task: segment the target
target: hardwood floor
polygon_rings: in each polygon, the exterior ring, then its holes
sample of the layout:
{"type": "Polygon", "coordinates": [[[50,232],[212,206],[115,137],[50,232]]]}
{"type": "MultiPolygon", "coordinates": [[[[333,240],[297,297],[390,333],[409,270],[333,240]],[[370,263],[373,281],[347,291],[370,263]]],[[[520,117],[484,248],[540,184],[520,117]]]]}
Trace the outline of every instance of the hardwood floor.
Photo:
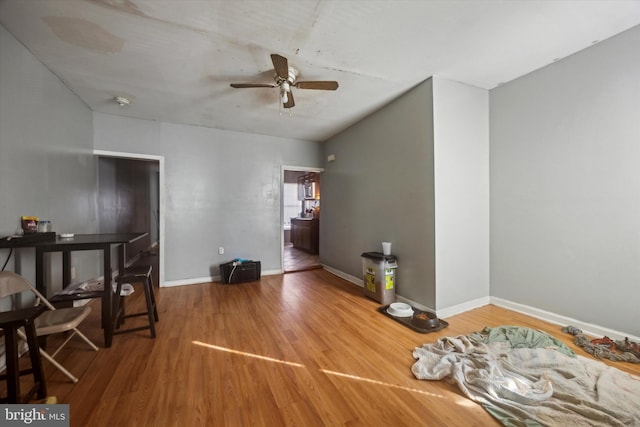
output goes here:
{"type": "Polygon", "coordinates": [[[293,247],[293,244],[287,243],[284,247],[284,268],[286,273],[296,272],[318,268],[321,268],[318,255],[314,255],[293,247]]]}
{"type": "MultiPolygon", "coordinates": [[[[75,386],[45,361],[48,391],[62,403],[70,403],[71,426],[490,426],[501,425],[481,407],[464,397],[456,386],[440,381],[422,381],[415,379],[410,370],[413,348],[442,337],[467,334],[487,326],[520,325],[541,329],[562,340],[579,353],[585,355],[558,326],[494,306],[486,306],[446,319],[451,325],[437,333],[419,334],[376,312],[379,303],[361,296],[363,290],[323,270],[313,270],[298,273],[263,277],[260,281],[233,285],[213,283],[157,289],[160,321],[157,325],[157,339],[150,339],[148,331],[116,336],[112,347],[93,352],[75,338],[68,346],[72,350],[58,356],[81,379],[75,386]]],[[[102,346],[98,304],[93,301],[94,311],[81,329],[102,346]]],[[[128,302],[128,309],[142,309],[143,293],[138,289],[128,302]]],[[[640,367],[624,363],[609,363],[629,372],[640,375],[640,367]]]]}

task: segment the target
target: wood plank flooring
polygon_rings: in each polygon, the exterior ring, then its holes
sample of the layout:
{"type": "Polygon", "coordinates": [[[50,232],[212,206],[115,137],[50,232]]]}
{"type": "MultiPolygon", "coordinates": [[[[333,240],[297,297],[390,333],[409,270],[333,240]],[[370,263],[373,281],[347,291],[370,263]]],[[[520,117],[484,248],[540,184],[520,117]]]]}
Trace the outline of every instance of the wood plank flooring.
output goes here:
{"type": "Polygon", "coordinates": [[[321,268],[319,257],[318,255],[313,255],[294,247],[292,243],[286,243],[284,247],[284,269],[286,273],[308,270],[317,268],[321,268]]]}
{"type": "MultiPolygon", "coordinates": [[[[419,334],[377,312],[378,302],[362,297],[362,289],[323,270],[313,270],[297,273],[263,277],[260,281],[233,285],[214,283],[157,289],[160,320],[155,341],[145,331],[116,336],[112,347],[93,352],[75,338],[68,346],[73,350],[59,356],[65,365],[81,378],[75,386],[45,361],[48,391],[62,403],[70,403],[71,426],[374,426],[494,426],[501,425],[478,405],[464,397],[453,384],[415,379],[410,370],[413,348],[445,336],[467,334],[487,326],[520,325],[541,329],[559,338],[580,354],[587,354],[571,343],[572,337],[561,333],[558,326],[494,306],[486,306],[446,319],[451,325],[437,333],[419,334]]],[[[102,346],[98,304],[95,300],[93,314],[81,329],[102,346]]],[[[142,292],[138,289],[128,302],[128,310],[142,309],[142,292]]],[[[640,374],[640,367],[624,363],[609,363],[631,373],[640,374]]]]}

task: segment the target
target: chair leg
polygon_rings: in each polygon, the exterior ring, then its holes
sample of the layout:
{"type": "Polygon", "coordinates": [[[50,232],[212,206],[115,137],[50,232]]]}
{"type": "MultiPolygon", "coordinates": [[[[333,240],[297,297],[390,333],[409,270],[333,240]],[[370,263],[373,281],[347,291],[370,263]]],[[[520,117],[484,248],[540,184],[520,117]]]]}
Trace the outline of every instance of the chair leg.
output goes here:
{"type": "Polygon", "coordinates": [[[51,355],[51,357],[55,358],[57,355],[68,342],[72,339],[75,334],[76,333],[72,333],[70,334],[69,334],[64,342],[58,346],[58,347],[51,355]]]}
{"type": "Polygon", "coordinates": [[[75,333],[89,345],[94,351],[98,351],[99,349],[97,346],[82,333],[76,328],[74,328],[75,333]]]}
{"type": "Polygon", "coordinates": [[[122,284],[120,280],[116,280],[116,290],[114,295],[112,295],[112,301],[114,301],[113,308],[113,316],[110,320],[113,326],[114,331],[119,328],[119,327],[123,321],[124,313],[124,299],[121,295],[122,284]]]}
{"type": "Polygon", "coordinates": [[[117,320],[117,328],[121,327],[124,324],[125,320],[125,316],[126,310],[125,305],[126,301],[125,297],[121,296],[119,298],[120,309],[119,314],[117,320]]]}
{"type": "Polygon", "coordinates": [[[46,398],[46,387],[42,365],[39,353],[34,349],[39,349],[35,326],[33,322],[29,321],[24,327],[28,343],[31,362],[31,368],[36,386],[37,397],[41,399],[46,398]]]}
{"type": "MultiPolygon", "coordinates": [[[[151,333],[151,337],[154,338],[156,337],[155,327],[154,325],[155,321],[154,316],[155,309],[155,304],[152,300],[152,291],[150,286],[150,282],[147,278],[143,281],[143,285],[145,289],[145,296],[147,308],[149,322],[149,326],[151,333]]],[[[157,316],[157,313],[155,313],[155,316],[157,316]]]]}
{"type": "MultiPolygon", "coordinates": [[[[79,379],[72,374],[62,365],[54,359],[59,352],[73,336],[77,334],[79,336],[96,351],[98,350],[98,347],[76,328],[73,328],[73,332],[58,348],[55,352],[51,355],[41,348],[39,347],[40,355],[47,360],[64,374],[76,384],[79,379]]],[[[20,338],[26,341],[27,337],[20,331],[17,332],[20,338]]]]}
{"type": "Polygon", "coordinates": [[[8,398],[8,403],[19,403],[20,391],[20,380],[18,355],[18,351],[12,349],[17,349],[18,343],[16,333],[16,329],[12,328],[4,331],[6,364],[6,373],[8,398]]]}
{"type": "Polygon", "coordinates": [[[58,348],[56,351],[51,354],[51,356],[55,358],[60,350],[76,335],[77,335],[89,345],[94,351],[98,351],[98,347],[90,340],[76,328],[72,328],[73,331],[67,338],[58,348]]]}
{"type": "Polygon", "coordinates": [[[152,279],[150,275],[149,277],[149,287],[151,296],[151,300],[153,305],[153,311],[154,319],[157,323],[159,320],[159,318],[157,310],[157,306],[155,296],[153,280],[152,279]]]}
{"type": "Polygon", "coordinates": [[[71,379],[73,383],[77,383],[78,382],[78,378],[73,375],[52,357],[47,353],[44,350],[40,349],[40,354],[64,374],[70,379],[71,379]]]}

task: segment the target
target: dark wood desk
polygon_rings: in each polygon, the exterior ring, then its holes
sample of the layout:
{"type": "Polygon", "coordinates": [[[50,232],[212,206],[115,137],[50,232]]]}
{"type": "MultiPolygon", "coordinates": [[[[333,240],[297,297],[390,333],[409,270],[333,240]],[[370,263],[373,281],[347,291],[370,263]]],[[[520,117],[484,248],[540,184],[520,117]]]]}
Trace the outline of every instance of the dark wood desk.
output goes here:
{"type": "MultiPolygon", "coordinates": [[[[103,267],[104,285],[102,294],[98,293],[89,296],[94,297],[101,297],[102,303],[101,309],[102,325],[104,331],[105,347],[111,347],[113,332],[113,300],[111,262],[111,248],[116,245],[118,249],[118,264],[119,274],[123,273],[126,259],[125,244],[131,243],[147,235],[149,233],[117,233],[115,234],[78,234],[71,238],[64,238],[58,237],[54,240],[36,242],[14,243],[12,247],[32,247],[36,249],[36,288],[46,296],[45,271],[45,253],[52,252],[62,252],[63,264],[63,278],[62,282],[64,287],[68,286],[71,281],[71,264],[70,253],[74,251],[101,250],[103,254],[103,267]]],[[[83,298],[90,297],[83,294],[83,298]]]]}

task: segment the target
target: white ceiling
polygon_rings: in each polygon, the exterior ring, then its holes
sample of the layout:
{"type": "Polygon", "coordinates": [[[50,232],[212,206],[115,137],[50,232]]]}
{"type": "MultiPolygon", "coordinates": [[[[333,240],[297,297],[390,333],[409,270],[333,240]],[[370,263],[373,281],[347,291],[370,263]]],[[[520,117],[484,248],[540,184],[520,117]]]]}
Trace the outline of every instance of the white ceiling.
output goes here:
{"type": "Polygon", "coordinates": [[[112,114],[291,138],[322,141],[368,115],[423,80],[434,75],[489,89],[542,67],[632,27],[640,24],[640,0],[441,0],[385,0],[273,0],[0,0],[0,22],[94,111],[112,114]],[[250,82],[272,83],[274,74],[270,53],[284,55],[301,73],[299,80],[336,80],[341,84],[336,92],[294,89],[296,105],[290,112],[280,108],[277,88],[233,89],[228,84],[250,82]],[[129,108],[118,107],[112,99],[122,95],[133,100],[129,108]]]}

